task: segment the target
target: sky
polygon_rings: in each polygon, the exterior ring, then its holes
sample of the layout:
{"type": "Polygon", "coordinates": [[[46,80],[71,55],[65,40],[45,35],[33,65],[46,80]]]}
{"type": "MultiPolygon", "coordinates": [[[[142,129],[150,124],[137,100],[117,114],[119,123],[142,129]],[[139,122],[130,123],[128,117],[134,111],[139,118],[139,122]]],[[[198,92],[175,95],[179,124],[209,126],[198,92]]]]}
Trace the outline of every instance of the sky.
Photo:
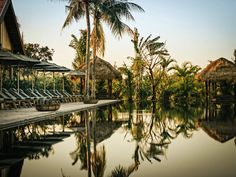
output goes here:
{"type": "MultiPolygon", "coordinates": [[[[166,42],[166,47],[172,58],[176,60],[179,65],[186,61],[190,61],[193,65],[198,65],[203,68],[208,64],[210,60],[214,60],[223,57],[229,59],[233,59],[233,52],[236,47],[236,0],[144,0],[133,0],[133,2],[141,6],[146,11],[143,13],[133,11],[135,22],[131,21],[124,21],[132,28],[137,27],[141,37],[146,37],[151,34],[152,37],[161,36],[160,41],[166,42]]],[[[62,30],[62,26],[66,17],[65,5],[67,5],[66,1],[50,0],[12,0],[14,9],[20,26],[20,31],[23,33],[24,43],[38,43],[43,46],[47,46],[54,49],[53,62],[60,65],[72,68],[72,62],[76,52],[69,46],[71,39],[71,33],[79,37],[79,29],[85,29],[85,19],[81,19],[79,23],[74,21],[70,26],[62,30]]],[[[125,63],[130,66],[131,62],[127,57],[134,56],[134,52],[133,45],[131,41],[131,37],[126,34],[120,39],[115,38],[110,31],[108,27],[104,24],[106,40],[106,49],[104,59],[114,65],[121,66],[125,63]]]]}

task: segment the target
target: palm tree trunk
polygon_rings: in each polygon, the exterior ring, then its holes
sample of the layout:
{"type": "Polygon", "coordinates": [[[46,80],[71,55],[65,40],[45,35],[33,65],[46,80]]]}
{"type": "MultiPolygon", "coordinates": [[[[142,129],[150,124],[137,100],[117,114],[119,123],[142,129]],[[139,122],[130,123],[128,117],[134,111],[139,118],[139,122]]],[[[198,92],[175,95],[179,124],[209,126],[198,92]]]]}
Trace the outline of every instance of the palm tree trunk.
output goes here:
{"type": "Polygon", "coordinates": [[[89,87],[90,73],[90,22],[89,13],[88,4],[88,0],[86,0],[84,1],[85,9],[86,19],[87,27],[87,31],[86,46],[86,63],[87,67],[86,76],[85,82],[87,83],[85,85],[86,89],[86,98],[88,101],[89,97],[89,89],[90,91],[89,87]]]}
{"type": "MultiPolygon", "coordinates": [[[[96,29],[95,30],[95,38],[93,42],[93,66],[92,70],[93,68],[92,73],[92,98],[95,99],[96,97],[96,59],[97,55],[96,57],[97,49],[97,29],[96,29]]],[[[94,14],[94,27],[96,28],[97,23],[96,17],[94,14]]]]}
{"type": "Polygon", "coordinates": [[[151,68],[149,68],[150,77],[149,75],[149,77],[151,82],[152,88],[152,95],[153,93],[152,97],[152,101],[155,101],[156,99],[156,86],[154,78],[154,76],[153,72],[151,68]]]}

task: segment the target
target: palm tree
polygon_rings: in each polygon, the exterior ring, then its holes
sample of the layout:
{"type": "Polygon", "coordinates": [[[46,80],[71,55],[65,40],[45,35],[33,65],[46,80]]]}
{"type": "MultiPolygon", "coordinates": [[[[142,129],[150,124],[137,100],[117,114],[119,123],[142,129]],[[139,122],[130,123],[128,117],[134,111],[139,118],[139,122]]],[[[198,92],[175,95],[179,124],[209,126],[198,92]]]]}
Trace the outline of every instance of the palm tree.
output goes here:
{"type": "Polygon", "coordinates": [[[86,46],[86,63],[87,67],[86,76],[85,83],[86,81],[86,99],[89,99],[89,77],[90,71],[89,67],[90,51],[90,28],[89,7],[92,2],[91,0],[68,0],[69,4],[69,6],[66,6],[68,13],[67,17],[64,23],[62,28],[64,28],[72,23],[73,19],[76,21],[78,21],[83,17],[85,16],[86,20],[87,29],[86,46]]]}
{"type": "Polygon", "coordinates": [[[167,89],[168,85],[168,84],[170,80],[168,76],[168,72],[174,69],[173,67],[170,67],[171,64],[175,62],[176,62],[173,58],[169,57],[161,57],[160,66],[162,71],[161,72],[162,81],[160,87],[160,93],[164,94],[162,93],[167,89]]]}
{"type": "Polygon", "coordinates": [[[80,33],[81,35],[79,39],[74,35],[72,33],[71,37],[73,38],[70,43],[69,46],[73,48],[76,52],[76,55],[73,62],[72,63],[73,68],[76,70],[78,70],[80,65],[84,63],[85,63],[86,49],[86,34],[87,34],[86,30],[80,30],[80,33]]]}
{"type": "MultiPolygon", "coordinates": [[[[129,27],[121,21],[121,18],[124,17],[127,19],[135,20],[130,11],[131,10],[145,11],[141,7],[134,3],[129,2],[126,0],[95,0],[97,1],[91,0],[69,0],[69,7],[67,5],[68,15],[64,23],[63,28],[67,26],[71,23],[74,18],[76,21],[80,20],[85,14],[86,18],[87,29],[86,52],[86,63],[87,67],[86,78],[86,98],[89,99],[89,86],[90,62],[89,64],[90,54],[89,50],[90,48],[90,11],[93,15],[93,21],[94,27],[92,33],[92,40],[91,40],[93,48],[93,60],[94,64],[93,71],[95,71],[95,64],[97,49],[99,49],[100,53],[104,55],[105,45],[105,40],[103,28],[101,24],[103,22],[107,23],[111,29],[112,33],[116,36],[121,37],[124,32],[128,31],[129,27]]],[[[93,81],[92,96],[95,97],[95,72],[93,72],[93,81]]]]}
{"type": "Polygon", "coordinates": [[[143,37],[142,37],[139,42],[137,48],[138,46],[138,51],[143,63],[143,66],[146,70],[151,83],[152,89],[152,100],[156,100],[156,90],[157,86],[160,82],[162,78],[162,72],[160,68],[161,61],[166,57],[169,56],[168,52],[165,47],[165,43],[161,42],[159,42],[160,37],[159,36],[152,39],[150,34],[145,40],[143,37]]]}
{"type": "Polygon", "coordinates": [[[188,102],[188,106],[192,101],[193,95],[195,95],[199,93],[198,91],[200,84],[199,87],[196,81],[195,83],[195,76],[200,69],[200,67],[196,65],[195,66],[193,65],[189,62],[184,62],[181,67],[177,65],[173,67],[175,71],[174,75],[176,78],[177,79],[174,84],[176,95],[175,97],[177,102],[178,103],[182,104],[188,102]]]}
{"type": "Polygon", "coordinates": [[[175,65],[173,68],[176,72],[175,74],[179,77],[182,77],[193,76],[201,69],[200,67],[196,65],[197,66],[192,65],[192,63],[190,62],[184,62],[182,65],[182,66],[175,65]]]}
{"type": "Polygon", "coordinates": [[[130,29],[126,24],[121,21],[121,18],[124,17],[128,20],[134,20],[134,18],[131,13],[131,10],[135,10],[143,12],[144,10],[138,5],[127,0],[96,0],[98,1],[94,1],[92,7],[91,12],[93,16],[93,28],[91,36],[91,44],[93,48],[93,63],[92,82],[93,80],[92,89],[92,97],[95,98],[96,85],[95,74],[97,51],[103,56],[104,56],[105,46],[105,37],[103,28],[102,23],[106,23],[110,28],[113,34],[117,37],[122,37],[123,32],[128,32],[131,30],[130,29]]]}
{"type": "Polygon", "coordinates": [[[130,34],[132,35],[133,39],[131,41],[133,42],[135,55],[134,59],[132,56],[131,58],[133,61],[132,67],[131,67],[133,71],[134,77],[134,81],[135,89],[136,91],[134,96],[135,100],[140,100],[140,91],[142,78],[143,72],[143,63],[139,53],[138,45],[139,39],[139,34],[137,28],[134,28],[134,30],[130,30],[130,34]]]}

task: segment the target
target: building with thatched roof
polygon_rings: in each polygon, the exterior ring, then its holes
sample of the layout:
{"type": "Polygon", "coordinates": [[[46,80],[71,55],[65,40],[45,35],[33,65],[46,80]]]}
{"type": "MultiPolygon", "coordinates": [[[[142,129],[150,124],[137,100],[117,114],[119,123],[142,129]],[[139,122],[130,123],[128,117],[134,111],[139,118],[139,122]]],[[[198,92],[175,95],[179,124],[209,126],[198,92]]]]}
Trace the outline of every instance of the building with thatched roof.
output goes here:
{"type": "Polygon", "coordinates": [[[214,61],[210,61],[210,65],[209,63],[198,75],[198,77],[200,80],[207,81],[220,81],[225,80],[236,83],[236,64],[224,58],[220,58],[214,61]]]}
{"type": "Polygon", "coordinates": [[[198,79],[205,82],[206,92],[206,99],[208,103],[208,101],[223,102],[231,102],[235,101],[234,96],[236,99],[236,85],[235,87],[236,81],[236,64],[224,58],[220,58],[214,61],[210,61],[210,65],[209,63],[197,76],[198,79]],[[225,87],[234,87],[234,95],[228,92],[227,94],[222,92],[221,91],[220,96],[217,90],[219,88],[220,84],[217,83],[225,83],[225,87]]]}
{"type": "MultiPolygon", "coordinates": [[[[106,80],[104,79],[110,80],[117,79],[121,78],[121,75],[119,71],[115,68],[108,62],[98,57],[96,59],[96,66],[95,70],[96,74],[96,79],[101,79],[106,80]]],[[[87,67],[85,63],[79,67],[79,69],[80,71],[85,72],[87,69],[87,67]]],[[[93,60],[90,60],[90,71],[92,71],[93,65],[93,60]]],[[[92,73],[93,72],[90,72],[90,78],[92,73]]]]}
{"type": "MultiPolygon", "coordinates": [[[[108,62],[98,57],[96,59],[96,69],[95,67],[96,80],[107,80],[108,82],[108,95],[105,97],[110,98],[112,97],[112,80],[117,79],[123,78],[122,77],[119,71],[108,62]]],[[[79,68],[80,71],[85,72],[86,72],[87,68],[87,66],[86,64],[82,64],[79,68]]],[[[90,78],[92,75],[92,71],[91,73],[93,66],[93,60],[90,60],[90,78]]]]}

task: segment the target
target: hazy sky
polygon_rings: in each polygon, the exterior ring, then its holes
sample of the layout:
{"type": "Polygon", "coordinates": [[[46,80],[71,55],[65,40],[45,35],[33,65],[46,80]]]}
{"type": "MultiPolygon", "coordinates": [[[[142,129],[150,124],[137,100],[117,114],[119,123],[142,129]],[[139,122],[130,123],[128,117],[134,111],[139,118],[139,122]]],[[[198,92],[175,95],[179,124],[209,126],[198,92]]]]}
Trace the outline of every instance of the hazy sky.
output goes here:
{"type": "MultiPolygon", "coordinates": [[[[190,61],[194,64],[204,67],[208,64],[208,60],[213,60],[222,57],[229,59],[233,58],[233,51],[236,47],[236,0],[132,0],[144,8],[145,13],[133,13],[135,17],[136,22],[126,22],[131,27],[137,27],[141,36],[146,37],[150,34],[161,37],[160,41],[166,41],[167,48],[172,57],[180,64],[185,61],[190,61]]],[[[79,24],[75,22],[70,26],[63,30],[61,30],[64,21],[66,17],[65,8],[66,2],[59,2],[56,0],[12,0],[16,15],[21,26],[20,30],[24,35],[24,43],[38,43],[44,46],[46,45],[55,50],[53,61],[58,64],[71,68],[71,63],[74,57],[74,50],[68,46],[71,39],[71,34],[79,35],[79,29],[85,29],[85,19],[82,19],[79,24]]],[[[128,35],[124,35],[122,39],[118,39],[114,38],[109,30],[109,28],[105,27],[106,39],[106,51],[104,59],[113,64],[120,66],[124,63],[131,63],[126,57],[134,55],[131,39],[128,35]]]]}

